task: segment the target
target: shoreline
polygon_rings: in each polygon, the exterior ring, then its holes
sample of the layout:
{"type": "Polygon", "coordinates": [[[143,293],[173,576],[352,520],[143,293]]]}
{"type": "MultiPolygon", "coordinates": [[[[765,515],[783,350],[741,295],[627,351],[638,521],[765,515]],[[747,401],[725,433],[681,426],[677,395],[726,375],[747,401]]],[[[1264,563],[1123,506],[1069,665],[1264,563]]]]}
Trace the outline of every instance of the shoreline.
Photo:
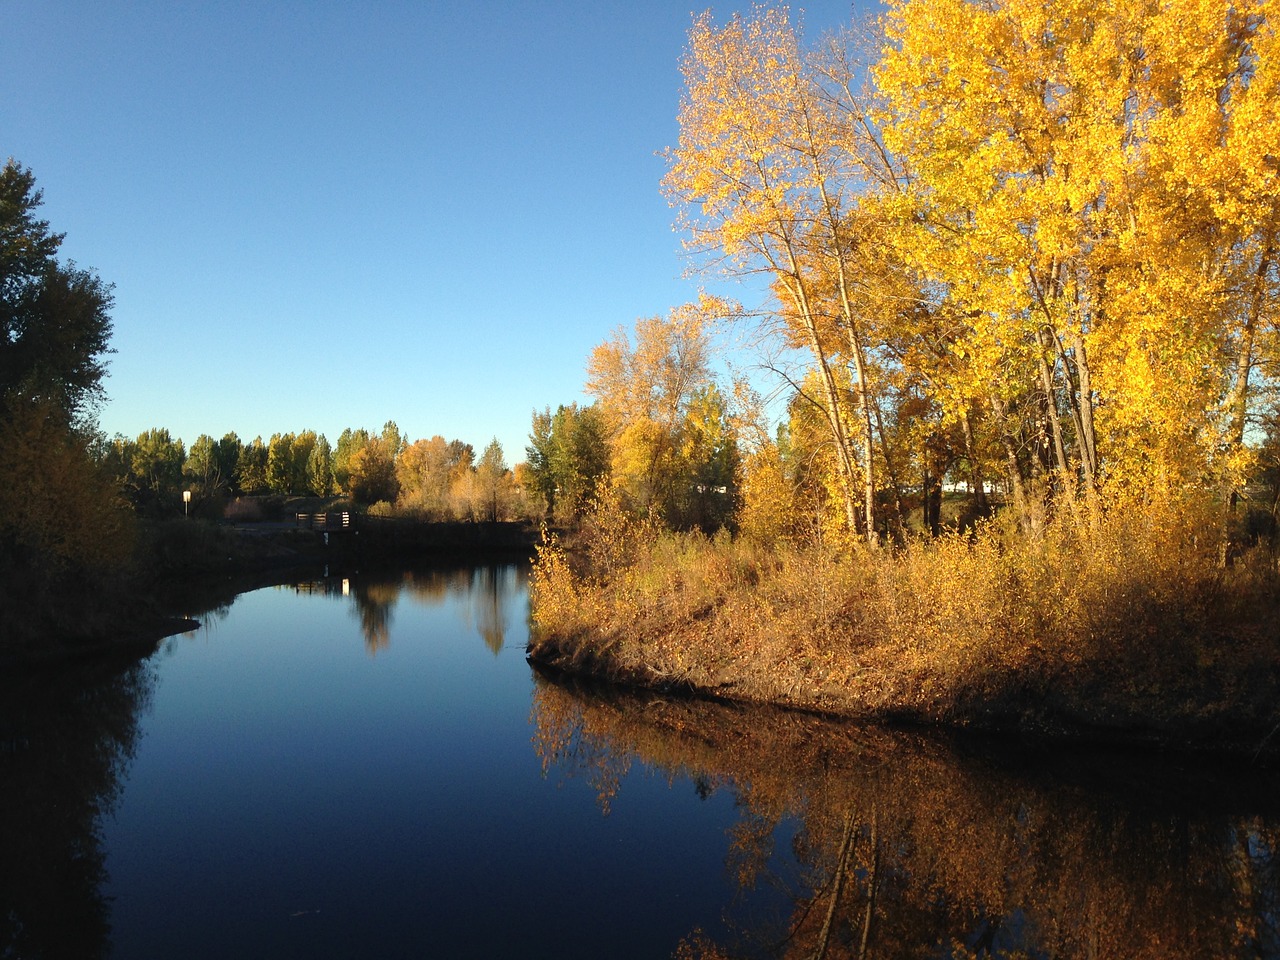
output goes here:
{"type": "Polygon", "coordinates": [[[300,528],[291,523],[222,525],[181,522],[154,527],[144,548],[145,561],[97,597],[91,615],[35,641],[0,648],[0,669],[11,673],[52,669],[65,665],[117,657],[146,659],[167,637],[199,628],[203,614],[247,591],[317,576],[321,570],[376,570],[381,564],[447,564],[531,559],[537,531],[524,524],[425,524],[385,522],[362,526],[361,536],[331,537],[327,545],[323,532],[300,528]],[[174,611],[199,611],[194,616],[174,611]]]}
{"type": "Polygon", "coordinates": [[[966,710],[930,711],[893,696],[871,700],[848,685],[815,682],[795,674],[777,677],[772,691],[746,671],[724,666],[713,676],[693,669],[682,675],[660,671],[640,660],[614,656],[618,641],[602,638],[569,640],[531,637],[525,658],[536,671],[559,682],[599,685],[623,693],[681,698],[743,708],[770,708],[849,724],[977,736],[1023,745],[1121,748],[1175,755],[1201,755],[1258,763],[1272,762],[1280,753],[1280,715],[1258,722],[1225,714],[1206,718],[1201,723],[1154,722],[1122,717],[1103,722],[1012,694],[1002,703],[974,703],[966,710]]]}
{"type": "Polygon", "coordinates": [[[636,687],[797,709],[860,722],[979,731],[1042,741],[1125,743],[1146,748],[1268,756],[1280,753],[1280,580],[1272,547],[1261,543],[1222,562],[1220,525],[1205,517],[1152,508],[1065,517],[1034,538],[1006,526],[988,525],[965,537],[917,538],[886,548],[654,530],[611,507],[568,545],[553,541],[539,551],[531,582],[533,632],[527,653],[531,662],[636,687]]]}

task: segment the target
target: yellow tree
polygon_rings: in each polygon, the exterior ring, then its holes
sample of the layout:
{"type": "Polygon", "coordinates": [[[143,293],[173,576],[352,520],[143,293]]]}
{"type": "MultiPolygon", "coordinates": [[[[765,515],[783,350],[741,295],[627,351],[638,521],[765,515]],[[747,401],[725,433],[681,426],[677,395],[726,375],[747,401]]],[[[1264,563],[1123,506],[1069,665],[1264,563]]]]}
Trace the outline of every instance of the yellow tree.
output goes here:
{"type": "Polygon", "coordinates": [[[399,505],[419,513],[432,520],[441,520],[450,518],[450,491],[457,467],[465,458],[470,465],[470,447],[456,440],[448,442],[441,436],[436,435],[428,439],[420,439],[406,447],[396,461],[395,470],[399,488],[399,505]]]}
{"type": "Polygon", "coordinates": [[[874,391],[870,358],[871,332],[858,298],[860,259],[875,253],[849,225],[857,220],[859,198],[870,184],[893,184],[893,172],[854,90],[855,68],[843,56],[803,52],[785,10],[757,10],[751,18],[735,17],[718,29],[707,13],[695,19],[682,69],[687,89],[679,113],[680,142],[667,153],[670,166],[663,186],[680,211],[693,249],[716,252],[739,273],[761,272],[769,277],[787,323],[811,354],[821,389],[816,397],[829,431],[841,481],[847,526],[875,538],[874,391]],[[839,367],[847,362],[853,374],[854,417],[843,414],[839,367]]]}
{"type": "Polygon", "coordinates": [[[713,382],[708,366],[709,340],[706,319],[724,308],[717,301],[706,299],[674,309],[667,317],[642,318],[635,323],[634,342],[620,327],[607,342],[597,346],[589,357],[586,391],[597,398],[610,434],[611,470],[615,483],[622,487],[637,512],[668,514],[676,500],[676,486],[683,471],[681,452],[683,432],[692,399],[713,382]]]}
{"type": "Polygon", "coordinates": [[[1140,490],[1157,481],[1168,489],[1227,466],[1242,443],[1250,377],[1256,367],[1257,333],[1275,304],[1276,164],[1273,150],[1277,95],[1274,34],[1263,3],[1178,0],[1160,5],[1134,0],[1035,2],[1031,0],[895,0],[885,20],[888,43],[874,73],[886,106],[879,118],[887,145],[907,168],[909,188],[901,197],[903,222],[917,225],[906,248],[941,311],[962,321],[950,345],[955,360],[937,384],[943,403],[956,414],[985,404],[1002,434],[1013,483],[1022,479],[1014,446],[1016,437],[1038,444],[1059,489],[1093,491],[1106,476],[1140,490]]]}

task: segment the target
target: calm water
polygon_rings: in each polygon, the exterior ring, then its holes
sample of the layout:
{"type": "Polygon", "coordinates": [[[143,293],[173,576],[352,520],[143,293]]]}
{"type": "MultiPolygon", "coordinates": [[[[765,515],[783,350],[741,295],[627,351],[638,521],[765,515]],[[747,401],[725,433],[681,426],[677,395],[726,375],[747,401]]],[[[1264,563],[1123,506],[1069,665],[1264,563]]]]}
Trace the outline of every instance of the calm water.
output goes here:
{"type": "Polygon", "coordinates": [[[1064,956],[1280,956],[1275,778],[1257,769],[1214,771],[1197,762],[964,747],[916,735],[855,729],[800,716],[590,690],[537,677],[525,662],[527,594],[523,570],[513,566],[330,580],[246,593],[138,666],[96,667],[79,677],[8,679],[0,705],[0,957],[415,957],[1064,956]]]}

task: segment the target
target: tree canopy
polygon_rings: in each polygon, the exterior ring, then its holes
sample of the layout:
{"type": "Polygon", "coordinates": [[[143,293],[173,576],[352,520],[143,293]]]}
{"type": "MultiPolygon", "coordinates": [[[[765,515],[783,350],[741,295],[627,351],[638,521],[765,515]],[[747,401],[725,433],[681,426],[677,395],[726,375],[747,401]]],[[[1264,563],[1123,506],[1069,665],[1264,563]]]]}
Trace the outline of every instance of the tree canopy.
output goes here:
{"type": "Polygon", "coordinates": [[[0,170],[0,476],[0,603],[6,611],[6,642],[14,643],[52,631],[71,634],[84,628],[77,620],[83,598],[127,556],[131,544],[129,519],[112,481],[91,456],[97,407],[102,398],[111,326],[111,289],[91,272],[56,259],[62,238],[35,214],[42,202],[32,172],[11,159],[0,170]]]}
{"type": "Polygon", "coordinates": [[[111,288],[90,271],[56,259],[64,235],[51,232],[48,222],[35,216],[43,201],[32,172],[11,159],[0,170],[0,398],[10,410],[15,404],[47,401],[69,424],[84,425],[90,423],[104,394],[103,384],[112,325],[109,311],[113,304],[111,288]]]}
{"type": "Polygon", "coordinates": [[[760,9],[717,26],[709,14],[695,18],[683,67],[686,89],[665,184],[692,247],[716,267],[766,275],[776,298],[762,332],[808,354],[808,368],[791,378],[818,466],[829,473],[829,501],[848,531],[871,537],[900,522],[912,486],[927,501],[942,469],[967,476],[982,503],[984,478],[1001,475],[1023,522],[1032,527],[1046,504],[1079,496],[1158,496],[1181,490],[1239,490],[1252,464],[1246,429],[1275,378],[1280,170],[1274,132],[1280,119],[1280,53],[1267,4],[1218,2],[1038,4],[1022,0],[893,0],[870,43],[844,33],[807,46],[783,9],[760,9]]]}

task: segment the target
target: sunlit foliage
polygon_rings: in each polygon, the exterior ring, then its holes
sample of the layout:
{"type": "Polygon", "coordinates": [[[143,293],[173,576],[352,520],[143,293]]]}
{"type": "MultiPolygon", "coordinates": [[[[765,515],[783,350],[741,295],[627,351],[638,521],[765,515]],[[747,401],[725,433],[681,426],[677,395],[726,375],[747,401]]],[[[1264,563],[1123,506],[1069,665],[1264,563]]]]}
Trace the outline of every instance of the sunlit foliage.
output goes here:
{"type": "Polygon", "coordinates": [[[594,349],[588,361],[587,392],[597,398],[608,436],[611,480],[631,510],[678,527],[698,526],[714,530],[732,519],[738,464],[737,443],[726,402],[710,372],[710,319],[724,307],[716,301],[706,300],[673,310],[668,317],[642,318],[635,323],[634,340],[622,329],[594,349]]]}
{"type": "Polygon", "coordinates": [[[1280,93],[1275,35],[1265,3],[1173,3],[1162,6],[1119,0],[1089,5],[914,0],[892,4],[886,19],[887,44],[874,72],[884,103],[878,113],[886,144],[908,173],[899,197],[904,256],[927,283],[930,310],[955,318],[949,352],[957,360],[939,381],[939,399],[952,411],[988,406],[1008,438],[1036,430],[1054,486],[1064,490],[1129,487],[1144,495],[1215,479],[1230,485],[1240,483],[1246,416],[1276,303],[1276,232],[1280,178],[1273,141],[1280,93]]]}
{"type": "Polygon", "coordinates": [[[760,8],[717,25],[708,13],[695,18],[682,68],[686,88],[665,185],[693,247],[712,264],[769,277],[777,301],[763,328],[783,345],[808,351],[810,370],[792,381],[821,433],[822,469],[847,529],[871,536],[904,529],[906,512],[920,507],[923,529],[938,531],[940,475],[952,470],[969,481],[977,516],[988,511],[988,483],[998,476],[1025,529],[1035,532],[1062,498],[1104,495],[1129,501],[1190,494],[1234,500],[1253,463],[1247,430],[1274,368],[1280,173],[1274,141],[1280,90],[1275,31],[1265,3],[1037,4],[1015,1],[896,0],[869,41],[842,34],[806,45],[784,10],[760,8]]]}

